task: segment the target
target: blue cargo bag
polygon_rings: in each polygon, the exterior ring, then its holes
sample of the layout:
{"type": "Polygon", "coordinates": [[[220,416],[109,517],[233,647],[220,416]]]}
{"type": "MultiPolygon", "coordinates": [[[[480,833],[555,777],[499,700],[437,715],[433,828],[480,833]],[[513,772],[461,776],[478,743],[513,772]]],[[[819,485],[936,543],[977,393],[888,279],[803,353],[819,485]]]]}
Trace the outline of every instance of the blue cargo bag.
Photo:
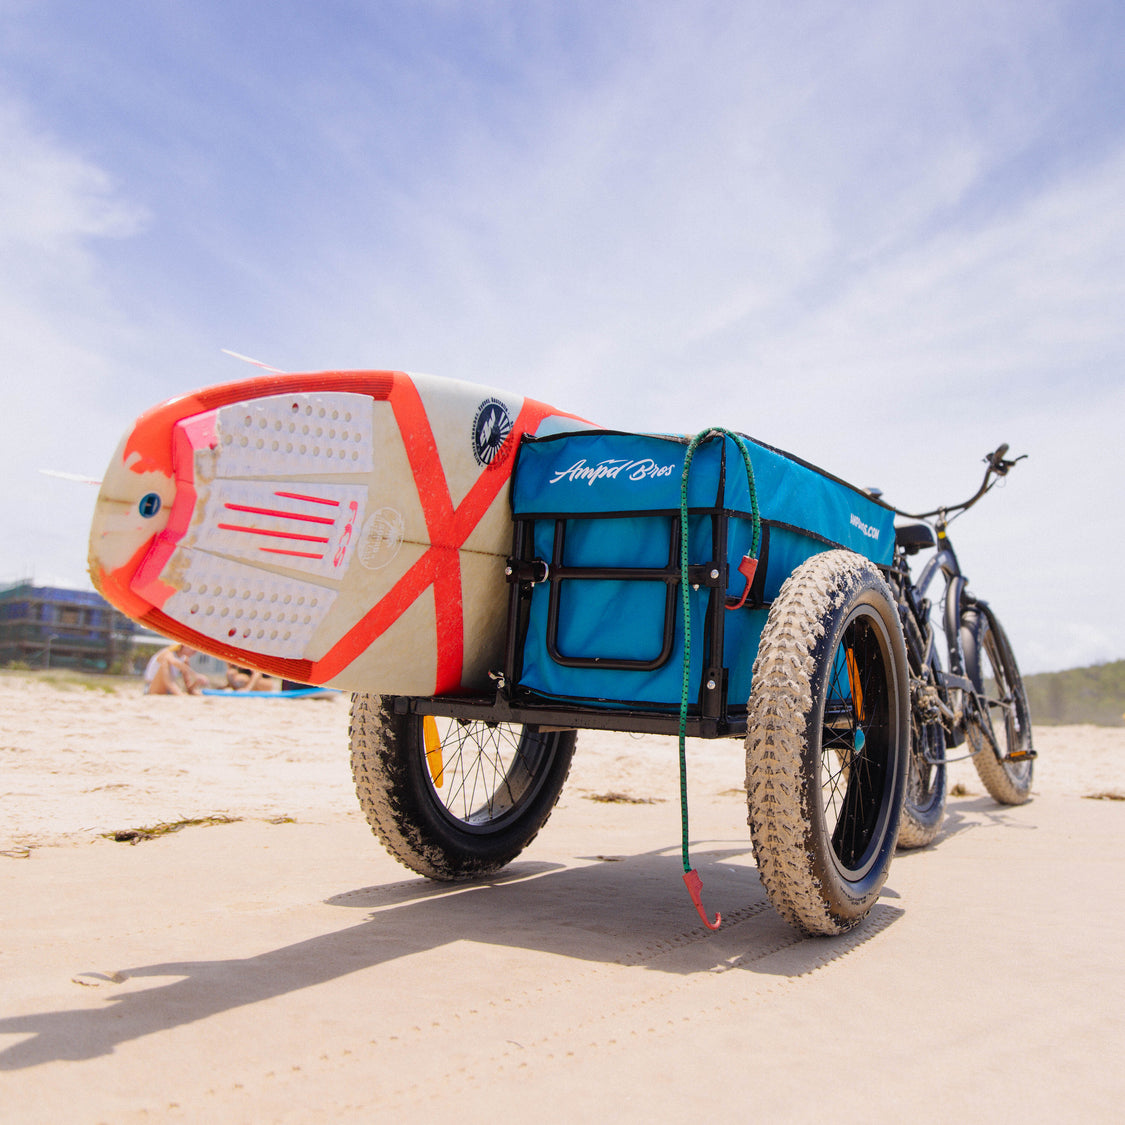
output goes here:
{"type": "MultiPolygon", "coordinates": [[[[680,581],[680,512],[682,475],[688,438],[600,431],[522,439],[510,493],[516,529],[513,580],[523,585],[516,631],[516,687],[535,696],[584,705],[663,711],[679,708],[683,673],[684,633],[680,581]]],[[[732,437],[716,434],[699,444],[691,464],[687,493],[691,619],[690,695],[693,714],[714,713],[715,687],[705,691],[705,683],[717,684],[723,716],[745,712],[759,640],[771,602],[790,573],[808,557],[834,547],[845,547],[883,565],[893,554],[893,512],[867,494],[791,456],[747,438],[761,519],[761,547],[752,590],[741,609],[726,610],[725,605],[742,597],[747,583],[737,567],[752,545],[752,521],[749,485],[741,452],[732,437]]]]}

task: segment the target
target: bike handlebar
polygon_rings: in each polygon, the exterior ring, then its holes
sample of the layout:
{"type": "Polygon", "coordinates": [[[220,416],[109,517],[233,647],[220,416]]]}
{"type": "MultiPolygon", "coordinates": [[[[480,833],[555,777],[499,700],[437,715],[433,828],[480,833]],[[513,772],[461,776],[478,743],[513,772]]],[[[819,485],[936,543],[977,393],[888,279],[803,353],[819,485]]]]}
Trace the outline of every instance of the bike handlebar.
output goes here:
{"type": "Polygon", "coordinates": [[[895,513],[911,519],[928,519],[936,516],[945,519],[950,512],[962,513],[971,507],[995,485],[994,477],[998,478],[1006,476],[1010,469],[1021,460],[1025,459],[1027,455],[1022,455],[1010,460],[1004,459],[1010,447],[1008,443],[1002,443],[997,449],[986,455],[984,459],[987,466],[984,478],[978,490],[970,499],[959,504],[944,506],[926,513],[914,514],[895,509],[895,513]]]}

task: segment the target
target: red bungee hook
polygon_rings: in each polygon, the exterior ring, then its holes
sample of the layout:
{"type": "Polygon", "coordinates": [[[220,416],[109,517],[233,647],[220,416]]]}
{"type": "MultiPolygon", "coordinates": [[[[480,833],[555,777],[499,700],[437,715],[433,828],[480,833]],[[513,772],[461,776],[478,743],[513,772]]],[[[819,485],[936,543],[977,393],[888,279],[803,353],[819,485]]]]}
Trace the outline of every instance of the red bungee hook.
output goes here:
{"type": "Polygon", "coordinates": [[[683,879],[693,902],[705,926],[712,931],[718,929],[721,923],[721,914],[717,912],[713,922],[709,921],[701,901],[702,881],[696,869],[684,872],[683,879]]]}

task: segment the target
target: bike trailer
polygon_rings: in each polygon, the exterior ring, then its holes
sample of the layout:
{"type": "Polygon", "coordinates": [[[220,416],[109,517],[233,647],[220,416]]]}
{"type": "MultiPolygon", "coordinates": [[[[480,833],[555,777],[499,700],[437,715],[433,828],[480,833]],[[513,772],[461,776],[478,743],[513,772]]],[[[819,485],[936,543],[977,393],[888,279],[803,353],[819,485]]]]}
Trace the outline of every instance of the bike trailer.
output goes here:
{"type": "MultiPolygon", "coordinates": [[[[525,698],[584,706],[670,712],[681,704],[685,634],[680,582],[681,485],[689,438],[599,430],[522,439],[510,491],[516,535],[509,577],[514,589],[509,626],[509,683],[525,698]]],[[[894,541],[893,512],[868,494],[782,452],[746,438],[762,528],[758,562],[750,590],[739,564],[751,551],[753,536],[751,488],[741,450],[734,436],[716,432],[695,449],[686,486],[690,623],[689,699],[691,715],[722,721],[745,711],[753,665],[769,605],[792,570],[815,553],[842,546],[883,565],[891,563],[894,541]]]]}

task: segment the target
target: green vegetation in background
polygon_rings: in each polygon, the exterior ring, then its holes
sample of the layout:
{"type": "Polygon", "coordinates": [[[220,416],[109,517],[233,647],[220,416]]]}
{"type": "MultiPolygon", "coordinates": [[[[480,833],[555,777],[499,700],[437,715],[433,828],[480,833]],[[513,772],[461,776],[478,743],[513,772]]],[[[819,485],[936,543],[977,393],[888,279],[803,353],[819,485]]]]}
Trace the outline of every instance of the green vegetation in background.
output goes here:
{"type": "Polygon", "coordinates": [[[1125,660],[1110,663],[1053,673],[1046,673],[1023,677],[1033,724],[1065,724],[1088,723],[1106,726],[1125,726],[1125,660]]]}

